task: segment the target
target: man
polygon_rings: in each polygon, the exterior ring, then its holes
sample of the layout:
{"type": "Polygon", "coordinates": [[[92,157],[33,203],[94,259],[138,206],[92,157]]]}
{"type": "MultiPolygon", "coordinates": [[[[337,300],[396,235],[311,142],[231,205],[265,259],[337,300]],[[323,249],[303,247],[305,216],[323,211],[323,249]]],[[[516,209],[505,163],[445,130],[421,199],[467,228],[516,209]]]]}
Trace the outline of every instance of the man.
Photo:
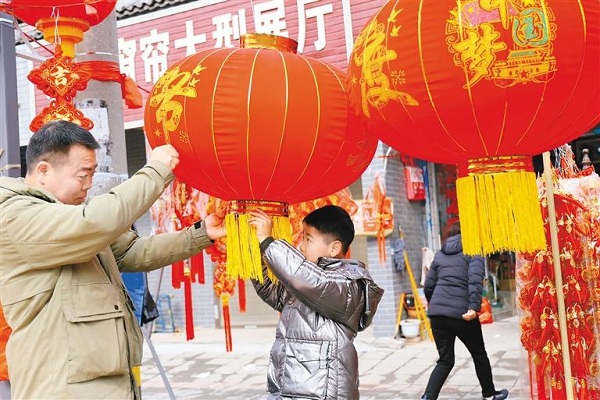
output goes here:
{"type": "Polygon", "coordinates": [[[12,333],[6,349],[13,398],[58,399],[140,399],[135,371],[141,364],[142,336],[119,271],[150,271],[194,255],[225,234],[222,215],[212,215],[191,227],[178,232],[141,238],[130,229],[133,223],[146,212],[173,179],[172,171],[179,163],[178,152],[170,145],[158,147],[152,151],[147,165],[109,193],[95,197],[84,204],[97,165],[95,149],[100,146],[88,131],[71,122],[57,121],[47,124],[31,137],[26,153],[27,171],[26,179],[0,178],[0,267],[1,303],[12,333]]]}

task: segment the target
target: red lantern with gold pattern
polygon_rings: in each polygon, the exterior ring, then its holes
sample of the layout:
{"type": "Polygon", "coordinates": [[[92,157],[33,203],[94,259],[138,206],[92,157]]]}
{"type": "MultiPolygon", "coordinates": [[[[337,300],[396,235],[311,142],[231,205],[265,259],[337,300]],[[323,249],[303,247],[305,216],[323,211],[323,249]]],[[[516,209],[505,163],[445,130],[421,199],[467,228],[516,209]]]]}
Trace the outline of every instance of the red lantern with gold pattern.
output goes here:
{"type": "Polygon", "coordinates": [[[464,1],[445,0],[424,2],[389,1],[369,21],[358,36],[350,60],[348,75],[352,99],[356,110],[361,112],[374,134],[387,144],[405,154],[430,161],[459,165],[457,188],[464,250],[469,254],[489,253],[501,250],[531,251],[545,247],[542,221],[530,156],[556,147],[577,137],[600,122],[599,76],[600,63],[600,10],[597,0],[568,1],[556,0],[478,0],[464,1]]]}
{"type": "MultiPolygon", "coordinates": [[[[211,49],[191,55],[174,64],[157,82],[149,95],[145,110],[145,132],[152,147],[167,143],[173,144],[180,154],[180,163],[174,172],[180,179],[201,191],[221,199],[238,201],[240,211],[269,202],[289,204],[322,197],[344,188],[359,178],[368,165],[376,149],[377,139],[363,131],[359,120],[349,106],[343,72],[318,60],[295,54],[296,42],[290,39],[264,34],[250,34],[242,37],[242,48],[211,49]]],[[[233,247],[228,226],[227,250],[233,247]]],[[[228,258],[229,267],[236,263],[228,258]]]]}
{"type": "Polygon", "coordinates": [[[113,10],[116,5],[116,0],[13,0],[6,4],[0,5],[0,10],[14,15],[24,22],[42,31],[45,40],[51,43],[55,42],[55,36],[59,36],[66,56],[74,57],[74,44],[82,40],[84,32],[103,21],[113,10]]]}

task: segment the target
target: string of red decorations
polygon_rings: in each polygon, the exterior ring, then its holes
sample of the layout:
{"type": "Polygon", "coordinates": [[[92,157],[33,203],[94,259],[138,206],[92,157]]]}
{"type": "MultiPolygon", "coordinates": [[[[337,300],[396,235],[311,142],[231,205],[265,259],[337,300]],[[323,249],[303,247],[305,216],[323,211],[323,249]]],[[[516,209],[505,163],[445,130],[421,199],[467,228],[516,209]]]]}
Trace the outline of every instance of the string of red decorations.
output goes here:
{"type": "MultiPolygon", "coordinates": [[[[566,399],[562,350],[569,352],[574,392],[579,400],[600,398],[600,366],[598,362],[600,337],[597,330],[600,319],[600,228],[600,177],[589,169],[567,179],[556,177],[555,202],[557,225],[569,348],[563,350],[561,343],[552,252],[551,247],[532,254],[519,254],[517,260],[518,300],[519,306],[525,313],[521,320],[521,342],[528,353],[530,374],[531,394],[540,399],[566,399]]],[[[546,196],[544,192],[541,199],[547,238],[550,244],[550,234],[546,196]]]]}

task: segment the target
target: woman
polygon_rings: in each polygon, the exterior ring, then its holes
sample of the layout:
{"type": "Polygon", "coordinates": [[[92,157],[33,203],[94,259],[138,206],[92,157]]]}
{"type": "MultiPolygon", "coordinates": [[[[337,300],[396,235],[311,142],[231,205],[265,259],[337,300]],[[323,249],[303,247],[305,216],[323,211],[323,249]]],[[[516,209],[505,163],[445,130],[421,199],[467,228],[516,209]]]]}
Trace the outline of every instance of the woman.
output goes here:
{"type": "Polygon", "coordinates": [[[441,250],[436,253],[424,285],[424,290],[428,305],[428,313],[434,338],[439,355],[439,359],[431,375],[422,400],[436,400],[455,363],[454,343],[457,337],[465,344],[474,361],[477,377],[481,386],[483,398],[487,400],[502,400],[508,397],[507,389],[496,391],[493,381],[491,368],[484,344],[481,326],[477,313],[481,308],[483,282],[485,273],[483,258],[478,256],[471,257],[463,254],[459,222],[455,222],[451,227],[441,250]]]}

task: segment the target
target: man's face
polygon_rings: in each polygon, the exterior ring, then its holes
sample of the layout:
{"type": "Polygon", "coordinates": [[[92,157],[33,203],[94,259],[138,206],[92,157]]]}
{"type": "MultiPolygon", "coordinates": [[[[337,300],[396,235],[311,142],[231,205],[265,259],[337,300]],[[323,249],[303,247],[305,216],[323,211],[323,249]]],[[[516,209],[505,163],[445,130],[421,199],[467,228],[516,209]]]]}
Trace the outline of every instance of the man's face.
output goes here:
{"type": "Polygon", "coordinates": [[[49,165],[44,178],[44,188],[54,195],[57,199],[66,204],[74,205],[78,205],[83,203],[92,184],[92,179],[97,166],[96,155],[96,151],[80,145],[73,145],[70,149],[68,155],[62,159],[49,165]]]}
{"type": "Polygon", "coordinates": [[[300,245],[300,250],[307,260],[317,264],[318,259],[322,257],[334,257],[337,255],[335,250],[334,243],[338,241],[331,242],[326,235],[324,235],[315,228],[307,224],[303,223],[302,237],[302,241],[300,245]]]}

